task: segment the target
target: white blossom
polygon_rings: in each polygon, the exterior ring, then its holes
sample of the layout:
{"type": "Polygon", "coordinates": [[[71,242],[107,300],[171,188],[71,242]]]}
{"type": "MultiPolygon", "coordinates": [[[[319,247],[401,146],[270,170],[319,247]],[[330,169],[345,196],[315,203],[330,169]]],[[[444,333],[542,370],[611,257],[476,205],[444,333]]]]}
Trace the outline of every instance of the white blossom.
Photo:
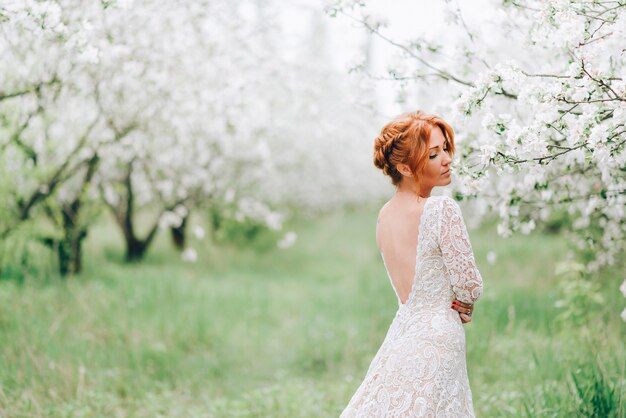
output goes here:
{"type": "Polygon", "coordinates": [[[284,235],[277,243],[278,248],[283,249],[289,248],[295,244],[297,238],[297,234],[293,231],[290,231],[284,234],[284,235]]]}
{"type": "Polygon", "coordinates": [[[535,223],[534,219],[531,219],[531,220],[525,223],[522,223],[520,226],[520,231],[524,234],[528,234],[533,230],[535,229],[535,223]]]}
{"type": "Polygon", "coordinates": [[[497,231],[498,235],[504,238],[506,238],[512,235],[512,232],[510,228],[504,223],[501,222],[497,224],[497,231]]]}
{"type": "Polygon", "coordinates": [[[182,223],[182,219],[177,213],[170,211],[165,211],[161,216],[159,220],[159,228],[163,229],[171,227],[179,227],[182,223]]]}
{"type": "Polygon", "coordinates": [[[205,232],[204,228],[198,225],[195,225],[192,230],[194,235],[197,239],[203,239],[205,236],[205,232]]]}
{"type": "Polygon", "coordinates": [[[181,257],[182,261],[193,263],[197,261],[198,257],[197,251],[193,248],[192,247],[188,247],[182,252],[181,257]]]}

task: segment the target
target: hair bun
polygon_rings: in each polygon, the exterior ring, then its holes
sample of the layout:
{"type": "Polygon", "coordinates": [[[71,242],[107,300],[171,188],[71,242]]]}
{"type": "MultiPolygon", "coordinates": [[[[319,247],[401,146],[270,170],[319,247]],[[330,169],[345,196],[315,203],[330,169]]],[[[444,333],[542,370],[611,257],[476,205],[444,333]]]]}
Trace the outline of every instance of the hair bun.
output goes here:
{"type": "Polygon", "coordinates": [[[388,176],[390,172],[390,168],[395,168],[390,164],[389,157],[393,151],[394,143],[399,134],[393,135],[388,128],[388,125],[381,131],[381,134],[375,139],[374,146],[374,157],[373,161],[375,166],[383,171],[388,176]]]}

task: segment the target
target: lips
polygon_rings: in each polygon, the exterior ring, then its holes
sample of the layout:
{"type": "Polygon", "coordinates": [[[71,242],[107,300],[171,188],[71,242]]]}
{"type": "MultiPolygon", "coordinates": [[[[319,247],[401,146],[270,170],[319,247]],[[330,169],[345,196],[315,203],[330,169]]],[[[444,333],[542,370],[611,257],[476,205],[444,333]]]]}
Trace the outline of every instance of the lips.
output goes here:
{"type": "Polygon", "coordinates": [[[451,173],[450,172],[450,170],[448,170],[441,175],[444,175],[451,173]]]}

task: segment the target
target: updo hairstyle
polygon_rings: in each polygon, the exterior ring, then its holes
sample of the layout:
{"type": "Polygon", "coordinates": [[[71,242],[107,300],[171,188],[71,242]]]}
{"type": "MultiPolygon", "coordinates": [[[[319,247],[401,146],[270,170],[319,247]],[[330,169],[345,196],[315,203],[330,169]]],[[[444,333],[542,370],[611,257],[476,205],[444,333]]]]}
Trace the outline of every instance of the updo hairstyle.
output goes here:
{"type": "Polygon", "coordinates": [[[437,116],[427,114],[421,111],[416,111],[400,115],[382,128],[379,136],[374,141],[374,156],[373,161],[375,166],[382,170],[384,174],[390,176],[393,185],[397,186],[401,181],[403,176],[397,169],[398,164],[407,164],[418,182],[420,175],[423,171],[428,161],[429,155],[429,140],[432,129],[438,126],[446,139],[448,153],[452,156],[454,152],[454,134],[451,126],[437,116]]]}

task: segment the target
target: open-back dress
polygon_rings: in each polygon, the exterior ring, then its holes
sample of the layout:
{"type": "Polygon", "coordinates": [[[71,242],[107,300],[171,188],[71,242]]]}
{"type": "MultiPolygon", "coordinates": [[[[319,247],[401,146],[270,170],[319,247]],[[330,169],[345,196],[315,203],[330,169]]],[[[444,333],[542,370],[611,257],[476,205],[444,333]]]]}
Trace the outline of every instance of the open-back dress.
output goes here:
{"type": "MultiPolygon", "coordinates": [[[[362,382],[341,414],[341,418],[356,417],[474,417],[474,412],[466,365],[465,333],[458,311],[451,309],[451,302],[455,299],[472,304],[481,296],[483,285],[482,278],[477,268],[466,228],[459,205],[455,200],[446,196],[431,196],[426,201],[419,221],[415,273],[410,293],[404,305],[397,294],[399,307],[382,344],[372,361],[362,382]]],[[[385,265],[389,279],[393,282],[385,265]]]]}

